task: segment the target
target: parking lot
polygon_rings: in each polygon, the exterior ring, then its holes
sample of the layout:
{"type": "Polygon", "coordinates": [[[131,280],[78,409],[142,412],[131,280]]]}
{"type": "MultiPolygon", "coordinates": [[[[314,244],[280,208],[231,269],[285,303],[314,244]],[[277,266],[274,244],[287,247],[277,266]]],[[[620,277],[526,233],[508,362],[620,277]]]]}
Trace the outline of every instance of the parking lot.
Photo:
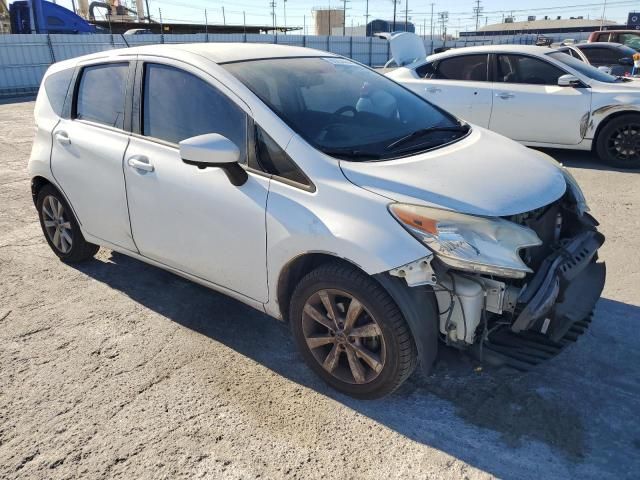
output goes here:
{"type": "Polygon", "coordinates": [[[445,349],[431,377],[417,373],[391,397],[375,401],[357,401],[330,390],[301,362],[285,326],[237,302],[158,269],[103,248],[93,262],[72,266],[60,263],[44,241],[31,198],[26,168],[33,132],[32,101],[10,101],[0,105],[0,431],[0,478],[440,478],[638,478],[640,461],[640,173],[617,171],[599,165],[589,153],[555,151],[547,152],[566,163],[581,184],[607,239],[601,254],[608,266],[608,280],[591,329],[560,355],[527,374],[480,367],[478,362],[445,349]]]}

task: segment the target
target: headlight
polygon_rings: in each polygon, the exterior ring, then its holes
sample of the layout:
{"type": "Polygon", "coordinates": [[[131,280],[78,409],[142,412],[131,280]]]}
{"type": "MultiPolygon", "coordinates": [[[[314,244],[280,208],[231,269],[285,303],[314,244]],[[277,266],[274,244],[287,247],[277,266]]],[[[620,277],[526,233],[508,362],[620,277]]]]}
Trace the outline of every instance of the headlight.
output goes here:
{"type": "Polygon", "coordinates": [[[467,215],[439,209],[406,204],[394,203],[389,206],[390,213],[413,235],[437,255],[440,260],[448,266],[462,270],[506,277],[521,278],[532,271],[518,255],[519,249],[541,245],[541,241],[532,230],[500,218],[491,218],[467,215]]]}
{"type": "Polygon", "coordinates": [[[576,202],[576,204],[579,214],[582,215],[590,210],[587,204],[586,199],[581,189],[576,180],[566,167],[562,166],[561,169],[567,184],[567,187],[571,192],[576,202]]]}

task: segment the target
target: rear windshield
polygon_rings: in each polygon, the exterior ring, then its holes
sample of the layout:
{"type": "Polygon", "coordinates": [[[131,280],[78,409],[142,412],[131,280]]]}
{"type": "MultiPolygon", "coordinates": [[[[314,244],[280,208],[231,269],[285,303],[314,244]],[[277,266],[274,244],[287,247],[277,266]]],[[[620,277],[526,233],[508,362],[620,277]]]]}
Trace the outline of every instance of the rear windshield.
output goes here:
{"type": "Polygon", "coordinates": [[[55,113],[59,116],[62,116],[64,104],[68,89],[74,70],[72,69],[67,69],[52,74],[47,77],[44,83],[45,91],[50,104],[55,113]]]}
{"type": "Polygon", "coordinates": [[[469,128],[453,117],[391,80],[361,65],[343,58],[329,57],[267,59],[226,64],[222,65],[241,81],[303,138],[320,150],[335,157],[351,160],[365,160],[393,158],[441,146],[465,135],[469,128]]]}

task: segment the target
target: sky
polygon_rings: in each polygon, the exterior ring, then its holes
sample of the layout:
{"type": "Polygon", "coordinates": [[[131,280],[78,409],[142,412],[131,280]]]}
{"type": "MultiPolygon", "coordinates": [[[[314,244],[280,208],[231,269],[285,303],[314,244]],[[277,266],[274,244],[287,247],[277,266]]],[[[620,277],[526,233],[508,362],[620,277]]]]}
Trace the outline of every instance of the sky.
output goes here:
{"type": "MultiPolygon", "coordinates": [[[[270,0],[147,0],[152,18],[157,20],[161,8],[163,20],[169,22],[181,22],[204,23],[206,8],[208,21],[211,25],[224,23],[242,25],[245,17],[248,25],[272,25],[270,0]]],[[[515,21],[526,20],[528,15],[535,15],[539,18],[549,15],[552,19],[559,15],[563,18],[582,15],[586,18],[602,18],[604,0],[480,0],[481,11],[480,25],[502,22],[503,16],[514,15],[515,21]]],[[[403,20],[407,8],[409,20],[415,24],[419,34],[430,31],[431,9],[433,3],[434,23],[437,23],[438,12],[448,11],[447,33],[475,29],[476,18],[473,9],[476,5],[476,0],[397,0],[397,19],[403,20]]],[[[313,34],[313,10],[329,7],[343,8],[343,0],[275,0],[276,21],[279,25],[305,27],[305,33],[313,34]]],[[[627,12],[640,9],[639,0],[606,0],[605,18],[626,24],[627,12]]],[[[364,25],[367,5],[367,0],[347,0],[346,26],[364,25]]],[[[393,0],[368,0],[369,20],[376,18],[393,19],[393,0]]],[[[58,4],[71,8],[72,0],[57,0],[58,4]]],[[[120,0],[125,4],[135,8],[135,0],[120,0]]]]}

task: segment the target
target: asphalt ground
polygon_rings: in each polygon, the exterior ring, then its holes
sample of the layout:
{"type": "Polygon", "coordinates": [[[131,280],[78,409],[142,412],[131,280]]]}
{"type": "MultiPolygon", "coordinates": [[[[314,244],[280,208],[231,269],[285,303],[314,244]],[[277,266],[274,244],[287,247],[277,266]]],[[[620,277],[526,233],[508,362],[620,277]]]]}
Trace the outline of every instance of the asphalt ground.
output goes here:
{"type": "Polygon", "coordinates": [[[608,264],[608,280],[592,326],[585,335],[555,358],[525,374],[502,369],[481,368],[475,360],[445,349],[431,376],[416,373],[395,394],[377,401],[357,401],[330,390],[304,366],[284,325],[229,298],[122,255],[102,249],[95,260],[74,267],[59,262],[43,239],[31,197],[26,167],[33,135],[32,102],[16,101],[0,105],[0,461],[0,478],[300,478],[401,478],[634,479],[640,477],[640,174],[602,167],[589,152],[548,152],[568,165],[580,183],[607,239],[600,255],[608,264]]]}

